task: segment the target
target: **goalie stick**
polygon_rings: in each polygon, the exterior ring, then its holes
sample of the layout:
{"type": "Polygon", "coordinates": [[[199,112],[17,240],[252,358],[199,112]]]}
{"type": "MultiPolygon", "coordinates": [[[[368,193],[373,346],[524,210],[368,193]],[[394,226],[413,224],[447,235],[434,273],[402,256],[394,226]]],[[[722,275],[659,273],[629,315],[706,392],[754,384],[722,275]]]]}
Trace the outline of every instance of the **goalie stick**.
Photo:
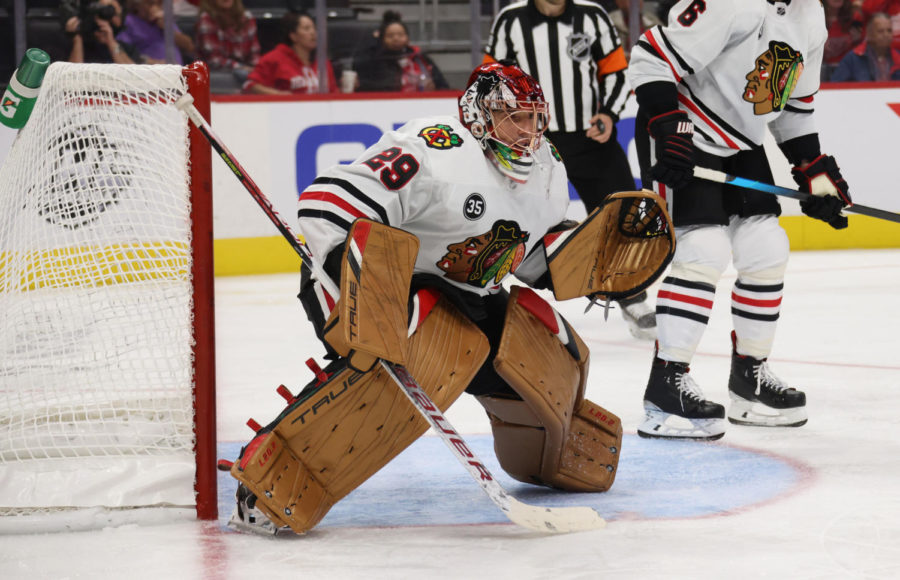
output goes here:
{"type": "MultiPolygon", "coordinates": [[[[714,182],[733,185],[739,187],[791,198],[801,201],[808,199],[812,194],[796,190],[727,174],[723,172],[701,167],[694,167],[694,177],[714,182]]],[[[894,222],[900,223],[900,214],[859,204],[854,203],[842,210],[849,212],[894,222]]]]}
{"type": "MultiPolygon", "coordinates": [[[[563,533],[595,529],[605,526],[606,521],[591,507],[542,507],[526,504],[509,495],[446,419],[441,411],[403,366],[381,359],[379,362],[431,427],[490,498],[504,513],[510,521],[528,529],[544,532],[563,533]]],[[[340,296],[336,285],[314,259],[307,245],[296,236],[273,207],[271,203],[217,136],[193,104],[191,95],[185,94],[176,101],[176,106],[186,114],[296,252],[332,296],[340,296]]]]}

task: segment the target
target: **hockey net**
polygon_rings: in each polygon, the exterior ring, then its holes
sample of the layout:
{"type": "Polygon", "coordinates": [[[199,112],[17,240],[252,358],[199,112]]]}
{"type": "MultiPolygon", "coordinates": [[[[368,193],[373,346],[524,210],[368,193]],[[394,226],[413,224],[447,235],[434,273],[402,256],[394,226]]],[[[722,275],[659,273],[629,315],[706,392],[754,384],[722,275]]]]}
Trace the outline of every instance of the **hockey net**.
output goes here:
{"type": "Polygon", "coordinates": [[[130,508],[169,507],[207,519],[216,517],[211,201],[209,148],[173,102],[190,89],[200,111],[207,115],[209,106],[205,66],[133,66],[54,63],[48,71],[29,123],[19,134],[0,172],[0,528],[14,531],[33,519],[79,521],[79,513],[120,512],[130,508]]]}

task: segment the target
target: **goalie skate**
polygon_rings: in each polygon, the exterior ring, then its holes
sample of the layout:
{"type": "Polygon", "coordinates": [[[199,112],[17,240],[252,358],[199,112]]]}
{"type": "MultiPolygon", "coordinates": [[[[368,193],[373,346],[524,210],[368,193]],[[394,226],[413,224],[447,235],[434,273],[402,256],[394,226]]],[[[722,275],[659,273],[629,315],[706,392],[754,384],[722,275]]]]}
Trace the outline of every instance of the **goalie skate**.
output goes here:
{"type": "MultiPolygon", "coordinates": [[[[806,400],[805,393],[790,387],[772,372],[766,359],[758,359],[748,356],[739,355],[733,348],[731,371],[729,382],[729,392],[731,403],[728,412],[728,420],[732,423],[741,425],[783,427],[799,427],[807,422],[806,400]]],[[[733,347],[736,341],[732,332],[733,347]]]]}
{"type": "Polygon", "coordinates": [[[285,533],[293,533],[288,526],[280,527],[276,526],[268,517],[255,507],[256,498],[243,484],[239,484],[236,493],[236,504],[226,527],[242,532],[268,536],[285,533]]]}
{"type": "Polygon", "coordinates": [[[647,419],[638,427],[638,435],[647,438],[672,438],[706,440],[714,440],[723,437],[725,429],[725,411],[723,406],[704,399],[701,390],[689,375],[689,368],[687,364],[655,358],[644,398],[644,407],[647,419]]]}

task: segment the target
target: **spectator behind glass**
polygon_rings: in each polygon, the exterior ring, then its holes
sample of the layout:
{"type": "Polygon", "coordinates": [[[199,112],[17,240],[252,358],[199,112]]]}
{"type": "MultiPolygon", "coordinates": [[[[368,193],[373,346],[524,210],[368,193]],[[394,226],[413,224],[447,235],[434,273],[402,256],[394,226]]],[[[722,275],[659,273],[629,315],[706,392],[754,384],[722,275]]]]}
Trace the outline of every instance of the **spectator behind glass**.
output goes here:
{"type": "MultiPolygon", "coordinates": [[[[312,94],[319,93],[318,69],[316,56],[317,34],[314,20],[308,14],[288,13],[281,20],[282,40],[275,48],[261,57],[256,67],[251,71],[243,88],[245,91],[263,94],[312,94]]],[[[332,64],[326,60],[328,88],[329,93],[338,91],[332,64]]]]}
{"type": "Polygon", "coordinates": [[[892,30],[890,17],[884,13],[876,13],[871,16],[866,31],[866,40],[850,52],[844,57],[831,77],[831,82],[856,82],[900,80],[900,51],[892,48],[892,30]]]}
{"type": "Polygon", "coordinates": [[[825,17],[828,34],[824,50],[823,63],[827,68],[833,69],[850,50],[862,41],[863,33],[863,19],[861,11],[855,7],[853,0],[824,0],[825,17]]]}
{"type": "Polygon", "coordinates": [[[891,23],[892,35],[893,39],[892,48],[896,50],[900,50],[900,0],[862,0],[861,9],[868,23],[876,13],[884,13],[889,19],[891,23]]]}
{"type": "MultiPolygon", "coordinates": [[[[631,43],[630,40],[630,16],[629,11],[631,0],[615,0],[615,9],[611,10],[608,14],[619,36],[619,40],[626,54],[626,58],[630,56],[631,43]]],[[[658,15],[658,5],[654,2],[649,2],[645,4],[643,0],[639,0],[641,14],[640,33],[654,26],[664,24],[658,15]]]]}
{"type": "Polygon", "coordinates": [[[357,65],[360,91],[385,91],[404,92],[427,91],[450,88],[447,81],[434,62],[417,47],[410,44],[408,30],[400,15],[396,12],[386,11],[383,16],[382,22],[377,32],[377,43],[362,57],[357,65]]]}
{"type": "Polygon", "coordinates": [[[84,11],[85,6],[78,0],[72,0],[60,3],[60,9],[64,17],[64,28],[72,41],[68,61],[75,63],[106,63],[133,64],[139,55],[132,46],[116,40],[115,35],[122,27],[122,9],[117,0],[100,0],[94,4],[99,10],[84,11]],[[91,18],[91,22],[83,22],[82,17],[91,18]]]}
{"type": "MultiPolygon", "coordinates": [[[[164,14],[162,6],[162,0],[134,0],[131,5],[133,13],[126,16],[123,30],[115,36],[119,42],[123,42],[133,45],[141,55],[141,61],[148,64],[161,64],[166,62],[166,56],[164,34],[164,14]]],[[[175,51],[175,63],[183,64],[183,52],[191,56],[194,51],[193,40],[176,27],[174,31],[175,51]]]]}
{"type": "Polygon", "coordinates": [[[242,0],[201,0],[200,13],[196,28],[196,45],[198,58],[205,61],[211,69],[220,69],[231,70],[240,82],[244,83],[253,67],[259,62],[260,46],[258,41],[256,21],[250,13],[244,10],[242,0]]]}

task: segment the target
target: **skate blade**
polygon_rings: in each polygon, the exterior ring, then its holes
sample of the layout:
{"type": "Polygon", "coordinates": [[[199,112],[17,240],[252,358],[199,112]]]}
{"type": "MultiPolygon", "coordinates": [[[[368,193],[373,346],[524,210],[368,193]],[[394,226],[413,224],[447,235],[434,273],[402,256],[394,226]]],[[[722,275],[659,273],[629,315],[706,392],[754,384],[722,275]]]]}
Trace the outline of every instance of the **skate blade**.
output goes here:
{"type": "Polygon", "coordinates": [[[731,393],[732,403],[729,408],[727,416],[730,422],[737,425],[767,427],[799,427],[807,423],[808,418],[805,406],[788,409],[776,409],[762,403],[748,401],[731,393]]]}
{"type": "Polygon", "coordinates": [[[725,435],[724,431],[717,434],[705,435],[707,436],[701,435],[677,433],[673,433],[669,432],[665,434],[659,433],[653,433],[645,432],[640,429],[637,432],[640,437],[647,439],[689,440],[700,441],[712,441],[720,439],[725,435]]]}
{"type": "Polygon", "coordinates": [[[807,422],[807,418],[796,422],[790,423],[755,422],[747,420],[737,419],[730,416],[728,418],[730,423],[737,425],[761,427],[799,427],[805,425],[807,422]]]}
{"type": "Polygon", "coordinates": [[[669,439],[684,439],[704,441],[710,441],[722,438],[725,432],[725,421],[719,418],[703,419],[691,419],[667,413],[649,403],[645,403],[646,420],[637,429],[638,435],[644,438],[669,439]]]}
{"type": "Polygon", "coordinates": [[[234,531],[267,537],[272,537],[285,534],[289,532],[293,533],[289,527],[278,528],[268,520],[262,524],[249,523],[244,521],[239,517],[237,508],[235,508],[226,526],[234,531]]]}

